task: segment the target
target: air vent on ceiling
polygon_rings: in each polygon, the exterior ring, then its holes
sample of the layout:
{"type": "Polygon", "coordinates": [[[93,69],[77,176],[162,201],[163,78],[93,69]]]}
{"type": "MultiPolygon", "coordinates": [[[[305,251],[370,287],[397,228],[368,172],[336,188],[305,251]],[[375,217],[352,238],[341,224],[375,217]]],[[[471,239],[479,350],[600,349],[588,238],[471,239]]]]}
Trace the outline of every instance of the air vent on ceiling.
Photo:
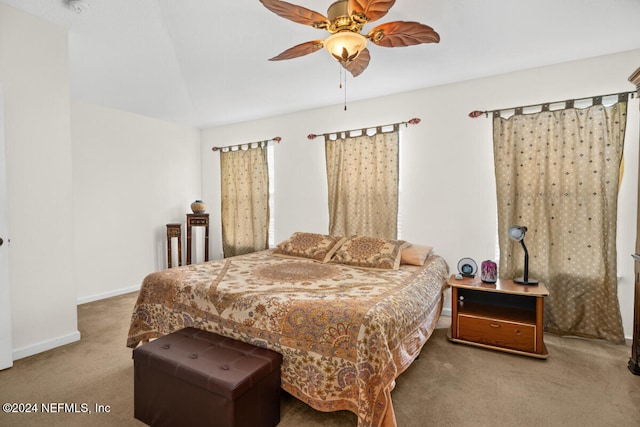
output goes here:
{"type": "Polygon", "coordinates": [[[89,7],[88,1],[84,0],[69,0],[68,3],[69,8],[79,14],[82,14],[88,11],[89,7]]]}

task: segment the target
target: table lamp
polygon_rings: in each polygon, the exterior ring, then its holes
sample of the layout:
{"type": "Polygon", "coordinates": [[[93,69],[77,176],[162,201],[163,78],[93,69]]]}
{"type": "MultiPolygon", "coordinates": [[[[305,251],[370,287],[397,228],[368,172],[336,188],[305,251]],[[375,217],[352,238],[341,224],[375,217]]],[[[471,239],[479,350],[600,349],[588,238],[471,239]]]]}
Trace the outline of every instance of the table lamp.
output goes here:
{"type": "Polygon", "coordinates": [[[538,281],[533,279],[529,279],[528,274],[528,251],[525,245],[524,241],[524,237],[527,231],[527,226],[513,226],[509,228],[508,234],[510,239],[520,242],[524,251],[524,268],[523,277],[519,278],[513,279],[514,283],[525,285],[537,285],[538,281]]]}

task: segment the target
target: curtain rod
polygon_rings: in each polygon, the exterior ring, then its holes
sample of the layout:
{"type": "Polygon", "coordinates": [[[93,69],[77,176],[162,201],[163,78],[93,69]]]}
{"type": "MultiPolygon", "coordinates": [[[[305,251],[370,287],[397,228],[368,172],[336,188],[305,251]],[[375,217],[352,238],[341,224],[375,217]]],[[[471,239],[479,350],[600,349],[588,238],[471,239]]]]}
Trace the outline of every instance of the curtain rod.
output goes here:
{"type": "Polygon", "coordinates": [[[271,141],[274,141],[278,143],[281,141],[281,137],[277,136],[275,137],[267,140],[257,141],[252,142],[233,145],[220,147],[215,147],[217,146],[212,147],[212,151],[216,151],[220,150],[222,152],[225,148],[228,152],[234,149],[239,149],[243,146],[246,146],[251,147],[251,145],[256,144],[267,143],[271,141]]]}
{"type": "Polygon", "coordinates": [[[420,123],[421,119],[417,118],[413,118],[408,121],[389,124],[378,126],[369,127],[357,129],[346,130],[340,131],[321,134],[322,135],[309,134],[307,139],[312,140],[320,136],[326,136],[335,134],[348,133],[361,130],[364,134],[369,129],[374,129],[386,127],[390,126],[403,125],[408,126],[409,124],[414,125],[420,123]]]}
{"type": "Polygon", "coordinates": [[[541,107],[541,111],[549,111],[550,105],[554,104],[565,103],[567,108],[573,108],[574,103],[577,101],[592,99],[594,105],[602,104],[602,98],[613,96],[624,97],[629,95],[633,98],[636,91],[629,91],[627,92],[622,92],[604,95],[571,99],[561,101],[541,103],[517,107],[505,108],[481,111],[479,110],[475,110],[469,113],[469,117],[476,118],[484,114],[486,118],[490,113],[495,114],[499,114],[504,111],[515,110],[515,114],[522,114],[522,110],[526,108],[541,107]]]}

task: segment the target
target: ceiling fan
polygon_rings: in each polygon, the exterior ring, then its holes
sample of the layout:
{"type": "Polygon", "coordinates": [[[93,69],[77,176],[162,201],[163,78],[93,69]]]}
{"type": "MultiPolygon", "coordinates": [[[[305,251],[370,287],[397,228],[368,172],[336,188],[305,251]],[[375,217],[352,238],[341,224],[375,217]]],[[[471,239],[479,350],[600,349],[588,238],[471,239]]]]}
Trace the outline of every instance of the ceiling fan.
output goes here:
{"type": "Polygon", "coordinates": [[[294,22],[326,30],[331,34],[324,40],[314,40],[297,45],[270,59],[272,61],[291,59],[309,54],[324,48],[347,70],[355,77],[361,74],[369,65],[370,54],[366,46],[368,40],[379,46],[388,47],[400,47],[426,43],[439,43],[440,37],[430,26],[410,21],[395,21],[376,26],[365,35],[360,33],[364,25],[382,18],[394,4],[396,0],[337,0],[329,7],[327,13],[328,17],[307,8],[278,0],[259,0],[265,7],[278,15],[294,22]]]}

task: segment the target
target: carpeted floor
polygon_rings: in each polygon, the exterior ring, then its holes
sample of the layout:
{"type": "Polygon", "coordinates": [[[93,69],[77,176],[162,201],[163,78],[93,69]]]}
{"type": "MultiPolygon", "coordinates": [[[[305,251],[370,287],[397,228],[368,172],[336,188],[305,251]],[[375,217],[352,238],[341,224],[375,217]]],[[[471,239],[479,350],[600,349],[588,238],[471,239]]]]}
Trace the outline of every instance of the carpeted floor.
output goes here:
{"type": "MultiPolygon", "coordinates": [[[[448,319],[444,317],[438,328],[423,350],[420,357],[399,379],[392,394],[398,427],[489,426],[495,427],[530,426],[623,426],[640,425],[640,376],[633,376],[626,367],[630,352],[630,347],[602,342],[560,337],[546,334],[544,338],[551,356],[546,361],[451,343],[446,338],[448,319]]],[[[78,306],[78,314],[82,341],[14,362],[14,367],[0,372],[0,403],[45,403],[54,408],[60,407],[60,413],[0,413],[0,426],[145,426],[133,418],[133,365],[130,350],[125,345],[130,316],[137,295],[130,294],[78,306]],[[79,413],[64,413],[64,407],[54,403],[76,403],[79,413]],[[86,404],[91,413],[82,413],[82,404],[86,404]],[[102,412],[96,412],[96,405],[102,405],[102,412]]],[[[285,394],[281,402],[281,427],[356,427],[356,416],[348,412],[322,413],[285,394]]]]}

